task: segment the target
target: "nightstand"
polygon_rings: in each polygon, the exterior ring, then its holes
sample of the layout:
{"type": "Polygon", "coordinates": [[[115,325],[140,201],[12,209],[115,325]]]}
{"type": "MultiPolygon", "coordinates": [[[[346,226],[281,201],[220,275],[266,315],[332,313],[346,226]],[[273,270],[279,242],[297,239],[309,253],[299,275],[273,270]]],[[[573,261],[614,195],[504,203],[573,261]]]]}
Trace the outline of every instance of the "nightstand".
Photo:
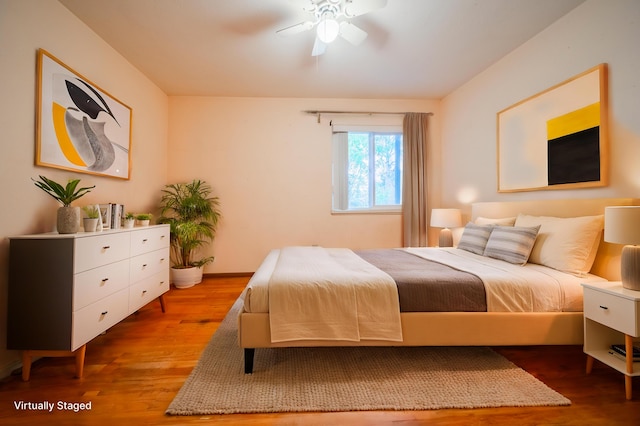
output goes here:
{"type": "Polygon", "coordinates": [[[640,376],[640,362],[633,362],[632,353],[632,347],[640,335],[640,291],[624,289],[620,282],[607,282],[605,283],[583,284],[584,292],[584,351],[587,355],[586,373],[591,373],[594,358],[617,370],[625,375],[625,391],[627,400],[632,398],[632,376],[640,376]],[[626,350],[626,359],[616,356],[611,349],[611,345],[624,343],[626,350]]]}

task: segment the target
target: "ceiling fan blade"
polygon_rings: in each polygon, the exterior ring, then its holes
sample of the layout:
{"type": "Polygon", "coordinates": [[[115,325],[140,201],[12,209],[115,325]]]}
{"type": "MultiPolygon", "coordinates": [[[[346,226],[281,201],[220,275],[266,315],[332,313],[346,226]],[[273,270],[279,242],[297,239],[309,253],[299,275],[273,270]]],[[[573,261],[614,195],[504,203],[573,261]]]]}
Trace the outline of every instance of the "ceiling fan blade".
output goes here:
{"type": "Polygon", "coordinates": [[[344,21],[340,23],[340,29],[339,33],[341,37],[348,41],[350,43],[356,46],[360,44],[367,38],[368,34],[363,30],[353,24],[349,22],[344,21]]]}
{"type": "Polygon", "coordinates": [[[317,37],[316,36],[312,52],[312,56],[318,56],[324,54],[326,49],[327,45],[323,42],[317,37]]]}
{"type": "Polygon", "coordinates": [[[284,36],[288,36],[293,35],[312,29],[315,23],[311,21],[306,21],[282,29],[277,31],[275,33],[284,36]]]}
{"type": "Polygon", "coordinates": [[[351,2],[347,2],[344,8],[344,12],[347,18],[350,18],[362,15],[381,8],[385,7],[387,4],[387,0],[352,0],[351,2]]]}

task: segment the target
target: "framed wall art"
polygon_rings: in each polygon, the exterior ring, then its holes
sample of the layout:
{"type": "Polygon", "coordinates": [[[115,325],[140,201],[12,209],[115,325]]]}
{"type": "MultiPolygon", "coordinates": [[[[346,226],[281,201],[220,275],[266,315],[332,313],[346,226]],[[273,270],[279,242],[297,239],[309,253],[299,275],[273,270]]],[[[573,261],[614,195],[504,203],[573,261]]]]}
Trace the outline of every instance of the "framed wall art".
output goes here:
{"type": "Polygon", "coordinates": [[[601,64],[568,80],[520,102],[502,111],[497,114],[498,192],[510,192],[555,189],[567,189],[606,186],[608,171],[608,100],[606,64],[601,64]]]}
{"type": "Polygon", "coordinates": [[[131,132],[132,110],[127,106],[76,72],[43,49],[39,49],[37,60],[37,93],[36,165],[125,179],[129,179],[131,164],[131,132]]]}

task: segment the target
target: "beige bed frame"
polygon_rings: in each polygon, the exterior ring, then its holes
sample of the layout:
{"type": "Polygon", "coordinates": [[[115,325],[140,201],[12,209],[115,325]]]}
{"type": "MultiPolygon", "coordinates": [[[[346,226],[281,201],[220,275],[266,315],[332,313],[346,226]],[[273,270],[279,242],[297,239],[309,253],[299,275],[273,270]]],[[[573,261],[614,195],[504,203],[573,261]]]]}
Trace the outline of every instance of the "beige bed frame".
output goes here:
{"type": "MultiPolygon", "coordinates": [[[[238,326],[239,345],[245,350],[245,374],[253,371],[254,348],[328,346],[490,346],[583,344],[583,312],[521,313],[452,312],[401,313],[403,342],[371,341],[352,342],[334,341],[302,341],[279,343],[271,343],[269,313],[249,313],[242,310],[239,315],[238,326]]],[[[622,205],[640,205],[640,200],[629,198],[609,198],[603,199],[543,200],[516,202],[496,202],[474,203],[472,207],[472,219],[479,217],[498,218],[516,216],[520,213],[543,216],[571,217],[603,214],[605,206],[622,205]]],[[[601,242],[596,259],[592,268],[592,273],[611,280],[619,280],[619,257],[622,246],[601,242]]]]}

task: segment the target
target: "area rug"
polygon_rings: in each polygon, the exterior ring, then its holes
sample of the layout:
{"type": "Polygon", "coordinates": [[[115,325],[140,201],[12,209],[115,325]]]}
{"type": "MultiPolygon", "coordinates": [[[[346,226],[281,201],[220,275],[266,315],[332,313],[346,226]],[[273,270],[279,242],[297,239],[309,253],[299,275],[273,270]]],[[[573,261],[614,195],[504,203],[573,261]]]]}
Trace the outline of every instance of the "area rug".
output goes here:
{"type": "Polygon", "coordinates": [[[254,371],[251,375],[244,375],[243,352],[237,342],[237,316],[243,300],[238,299],[219,327],[201,356],[196,366],[166,411],[170,415],[192,415],[283,412],[322,412],[372,410],[426,410],[450,408],[472,408],[514,406],[559,406],[572,404],[569,400],[489,348],[483,347],[409,347],[313,348],[256,349],[254,371]]]}

